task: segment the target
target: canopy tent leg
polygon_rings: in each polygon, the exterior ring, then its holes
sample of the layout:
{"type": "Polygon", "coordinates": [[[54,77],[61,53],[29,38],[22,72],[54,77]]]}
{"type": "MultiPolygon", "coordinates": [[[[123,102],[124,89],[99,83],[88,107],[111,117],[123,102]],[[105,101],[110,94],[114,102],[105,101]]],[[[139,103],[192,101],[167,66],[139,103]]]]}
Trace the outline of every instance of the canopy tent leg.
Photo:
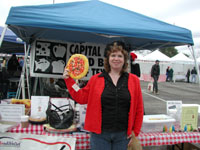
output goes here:
{"type": "Polygon", "coordinates": [[[25,70],[26,74],[26,79],[27,83],[26,81],[27,86],[28,96],[29,100],[30,98],[30,92],[29,79],[29,72],[27,64],[27,60],[29,52],[30,52],[30,45],[28,45],[28,48],[26,52],[25,50],[25,57],[26,63],[24,64],[25,66],[26,72],[25,70]]]}
{"type": "Polygon", "coordinates": [[[19,99],[20,98],[21,90],[21,86],[22,80],[21,82],[22,78],[20,75],[20,80],[18,86],[16,94],[16,97],[14,98],[19,99]]]}
{"type": "Polygon", "coordinates": [[[194,60],[194,64],[197,71],[197,81],[199,84],[200,87],[200,75],[199,68],[196,58],[195,52],[193,46],[191,46],[191,52],[194,60]]]}
{"type": "Polygon", "coordinates": [[[25,99],[25,84],[24,79],[25,81],[24,76],[24,72],[21,76],[22,80],[21,79],[22,84],[21,82],[22,95],[22,99],[25,99]]]}
{"type": "Polygon", "coordinates": [[[0,47],[1,47],[5,34],[7,29],[7,25],[6,24],[2,32],[0,39],[0,47]]]}
{"type": "Polygon", "coordinates": [[[25,99],[26,98],[26,94],[25,87],[26,89],[25,84],[25,78],[27,82],[26,83],[27,85],[28,97],[30,100],[30,96],[29,81],[29,76],[28,71],[27,60],[30,49],[30,45],[29,44],[27,49],[26,44],[24,44],[24,53],[25,51],[24,64],[22,70],[21,77],[20,75],[20,80],[17,91],[17,95],[16,98],[20,98],[19,97],[22,91],[22,99],[25,99]]]}

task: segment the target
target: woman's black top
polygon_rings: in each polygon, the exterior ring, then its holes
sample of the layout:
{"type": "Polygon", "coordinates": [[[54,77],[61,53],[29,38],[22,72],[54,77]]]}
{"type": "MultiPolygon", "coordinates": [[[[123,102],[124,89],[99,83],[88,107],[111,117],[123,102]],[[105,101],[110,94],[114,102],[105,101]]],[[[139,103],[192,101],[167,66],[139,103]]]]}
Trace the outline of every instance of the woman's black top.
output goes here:
{"type": "Polygon", "coordinates": [[[110,76],[105,72],[104,72],[100,75],[103,76],[105,79],[105,87],[101,96],[102,110],[102,131],[110,132],[125,131],[127,130],[128,124],[128,115],[130,107],[130,98],[131,100],[130,94],[128,90],[128,73],[123,73],[120,77],[118,81],[116,86],[114,85],[110,76]]]}

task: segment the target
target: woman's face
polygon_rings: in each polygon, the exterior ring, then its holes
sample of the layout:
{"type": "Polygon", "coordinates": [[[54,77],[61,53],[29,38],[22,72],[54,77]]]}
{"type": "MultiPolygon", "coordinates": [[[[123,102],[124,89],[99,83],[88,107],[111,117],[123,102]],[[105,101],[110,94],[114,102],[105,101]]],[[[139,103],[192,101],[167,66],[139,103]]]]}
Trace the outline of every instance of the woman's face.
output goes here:
{"type": "Polygon", "coordinates": [[[122,52],[121,51],[117,51],[112,53],[111,53],[109,57],[109,62],[111,70],[117,70],[121,71],[124,64],[124,56],[122,52]]]}

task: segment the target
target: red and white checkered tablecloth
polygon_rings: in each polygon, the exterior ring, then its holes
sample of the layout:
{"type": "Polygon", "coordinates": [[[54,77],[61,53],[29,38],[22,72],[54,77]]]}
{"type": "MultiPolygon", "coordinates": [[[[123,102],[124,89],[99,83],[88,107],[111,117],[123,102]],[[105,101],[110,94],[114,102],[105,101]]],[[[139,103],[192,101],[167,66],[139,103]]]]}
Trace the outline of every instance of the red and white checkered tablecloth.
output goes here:
{"type": "Polygon", "coordinates": [[[57,136],[61,136],[69,138],[72,137],[76,138],[76,148],[77,150],[90,149],[90,135],[88,133],[82,132],[65,133],[52,133],[44,131],[43,126],[44,125],[39,125],[29,124],[28,128],[21,128],[21,125],[18,126],[8,131],[9,132],[16,133],[20,133],[35,134],[40,135],[57,136]]]}
{"type": "Polygon", "coordinates": [[[139,134],[138,138],[143,146],[150,146],[167,145],[172,145],[182,143],[188,142],[189,143],[200,143],[200,132],[182,132],[166,133],[162,133],[156,132],[158,133],[140,133],[140,136],[139,134]]]}
{"type": "MultiPolygon", "coordinates": [[[[166,145],[170,145],[188,142],[191,143],[200,143],[200,132],[184,132],[166,133],[162,133],[156,132],[158,133],[140,133],[138,137],[138,138],[141,142],[142,146],[153,146],[166,145]]],[[[17,133],[24,133],[35,134],[53,136],[61,136],[69,138],[70,137],[74,137],[77,139],[76,142],[76,148],[77,150],[86,149],[90,149],[90,136],[88,133],[82,132],[73,132],[72,134],[68,133],[52,133],[44,131],[43,126],[44,125],[37,125],[29,124],[29,127],[27,128],[21,128],[21,126],[20,125],[8,131],[8,132],[17,133]]]]}

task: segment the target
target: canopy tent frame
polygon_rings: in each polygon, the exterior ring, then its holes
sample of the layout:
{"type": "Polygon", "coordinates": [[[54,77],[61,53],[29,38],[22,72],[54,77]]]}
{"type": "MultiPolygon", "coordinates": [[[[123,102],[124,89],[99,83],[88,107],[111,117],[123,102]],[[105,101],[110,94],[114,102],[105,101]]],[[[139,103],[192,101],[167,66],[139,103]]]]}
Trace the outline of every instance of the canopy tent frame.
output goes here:
{"type": "MultiPolygon", "coordinates": [[[[25,53],[24,59],[24,63],[21,74],[17,90],[15,98],[19,99],[22,92],[22,99],[25,99],[26,98],[25,89],[26,89],[25,84],[25,80],[27,81],[26,83],[27,85],[28,97],[30,100],[30,93],[29,78],[29,73],[28,69],[27,62],[28,55],[30,51],[30,45],[28,45],[28,49],[25,42],[24,45],[24,55],[25,53]]],[[[3,31],[0,38],[0,48],[2,44],[5,36],[6,31],[8,27],[8,25],[5,25],[3,29],[3,31]]]]}
{"type": "Polygon", "coordinates": [[[4,25],[6,26],[4,27],[0,38],[0,48],[1,46],[5,35],[8,25],[4,25]]]}
{"type": "Polygon", "coordinates": [[[90,1],[86,1],[66,3],[31,6],[12,7],[8,16],[6,23],[12,31],[27,43],[31,44],[36,39],[42,39],[72,42],[82,42],[101,43],[106,44],[118,40],[124,41],[130,48],[132,50],[143,48],[144,49],[155,49],[160,46],[164,47],[167,42],[167,46],[193,45],[192,35],[189,30],[154,19],[116,6],[99,1],[90,1]],[[102,12],[102,9],[107,10],[102,12]]]}
{"type": "Polygon", "coordinates": [[[12,54],[13,53],[24,53],[24,42],[19,38],[10,30],[6,27],[8,26],[6,24],[5,27],[0,26],[0,36],[1,34],[0,41],[0,53],[12,54]]]}
{"type": "Polygon", "coordinates": [[[27,64],[27,61],[28,55],[30,51],[30,45],[26,46],[26,43],[24,46],[25,57],[24,58],[24,64],[22,70],[22,72],[20,78],[20,82],[19,82],[17,91],[16,98],[20,99],[18,98],[20,98],[20,94],[22,93],[22,99],[25,99],[26,97],[26,91],[25,91],[27,87],[28,95],[28,99],[30,99],[31,95],[30,97],[31,94],[30,93],[29,76],[29,72],[27,64]],[[26,88],[25,83],[27,86],[26,88]],[[26,83],[25,82],[26,80],[26,83]]]}

